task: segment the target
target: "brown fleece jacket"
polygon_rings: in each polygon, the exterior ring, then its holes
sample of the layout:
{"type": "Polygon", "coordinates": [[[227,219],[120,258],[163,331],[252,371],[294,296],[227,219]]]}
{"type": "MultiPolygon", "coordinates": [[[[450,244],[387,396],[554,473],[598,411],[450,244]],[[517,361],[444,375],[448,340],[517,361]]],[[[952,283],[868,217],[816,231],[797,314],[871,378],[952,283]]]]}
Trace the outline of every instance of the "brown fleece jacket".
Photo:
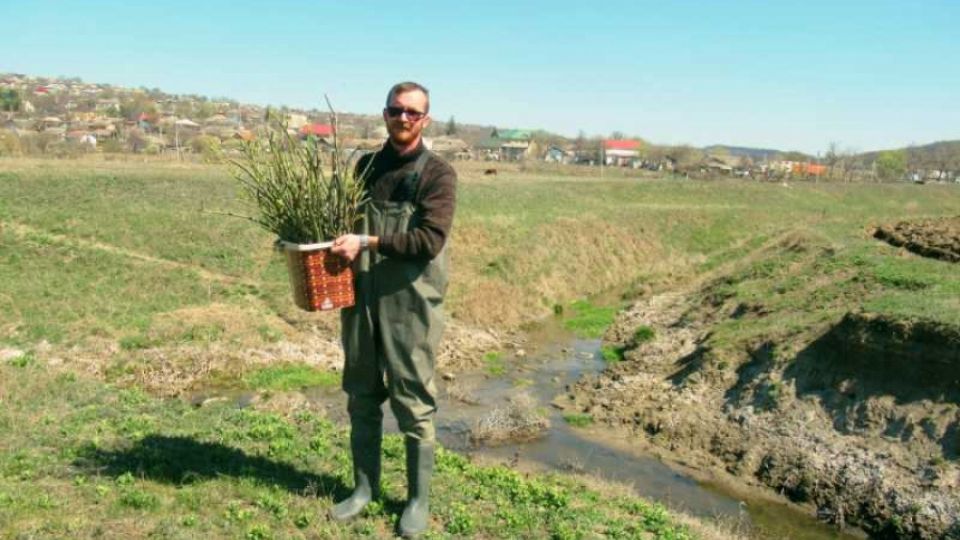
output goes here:
{"type": "Polygon", "coordinates": [[[411,187],[403,182],[413,171],[417,159],[425,149],[421,140],[417,150],[401,157],[387,141],[381,150],[361,157],[356,166],[357,175],[362,177],[370,201],[412,202],[416,209],[412,219],[413,227],[410,231],[380,237],[378,251],[385,256],[413,260],[430,260],[439,254],[449,235],[455,210],[457,175],[453,168],[438,156],[431,154],[425,165],[419,182],[411,187]]]}

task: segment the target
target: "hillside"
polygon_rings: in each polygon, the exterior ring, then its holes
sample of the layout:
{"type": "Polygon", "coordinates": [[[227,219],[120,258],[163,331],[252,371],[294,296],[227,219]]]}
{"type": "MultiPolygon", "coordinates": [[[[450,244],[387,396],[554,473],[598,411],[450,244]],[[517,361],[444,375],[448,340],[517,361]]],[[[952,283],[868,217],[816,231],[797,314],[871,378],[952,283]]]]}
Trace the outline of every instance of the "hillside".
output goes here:
{"type": "MultiPolygon", "coordinates": [[[[225,142],[239,131],[255,129],[263,123],[266,106],[241,103],[231,98],[169,93],[157,88],[128,88],[107,84],[87,83],[78,78],[39,77],[10,73],[0,73],[0,130],[44,133],[61,138],[69,138],[71,133],[87,132],[106,138],[121,136],[140,130],[147,140],[124,146],[127,151],[139,152],[153,145],[174,144],[170,138],[179,121],[184,132],[183,145],[201,150],[203,144],[189,144],[198,135],[214,136],[225,142]]],[[[570,149],[580,146],[597,147],[600,137],[579,141],[530,126],[497,126],[465,124],[449,118],[436,118],[425,134],[429,137],[453,136],[475,147],[489,137],[494,128],[525,128],[542,147],[555,145],[570,149]]],[[[339,112],[341,132],[345,137],[366,139],[383,137],[382,120],[378,114],[360,114],[353,112],[339,112]]],[[[280,105],[273,107],[297,127],[306,122],[328,122],[328,111],[318,108],[302,109],[280,105]]],[[[746,156],[756,160],[770,159],[783,153],[777,150],[715,145],[703,150],[718,149],[733,156],[746,156]]],[[[611,138],[623,138],[623,134],[616,133],[611,138]]]]}

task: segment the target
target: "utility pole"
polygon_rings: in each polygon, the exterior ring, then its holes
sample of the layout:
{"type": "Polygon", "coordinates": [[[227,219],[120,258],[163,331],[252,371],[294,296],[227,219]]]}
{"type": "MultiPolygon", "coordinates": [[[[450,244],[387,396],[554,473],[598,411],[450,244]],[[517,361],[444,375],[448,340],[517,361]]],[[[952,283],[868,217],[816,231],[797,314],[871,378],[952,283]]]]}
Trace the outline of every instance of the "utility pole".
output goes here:
{"type": "Polygon", "coordinates": [[[600,178],[603,179],[604,175],[605,156],[604,145],[604,140],[601,136],[600,141],[599,155],[600,169],[600,178]]]}

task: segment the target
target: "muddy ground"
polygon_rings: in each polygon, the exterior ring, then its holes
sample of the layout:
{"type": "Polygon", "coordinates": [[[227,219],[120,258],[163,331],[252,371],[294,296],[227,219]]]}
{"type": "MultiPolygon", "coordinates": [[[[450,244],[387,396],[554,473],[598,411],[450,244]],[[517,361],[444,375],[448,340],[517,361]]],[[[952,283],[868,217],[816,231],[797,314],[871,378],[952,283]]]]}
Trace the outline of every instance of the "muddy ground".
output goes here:
{"type": "Polygon", "coordinates": [[[910,221],[903,221],[898,223],[878,226],[873,235],[895,246],[901,247],[923,256],[954,262],[960,262],[960,216],[910,221]]]}
{"type": "Polygon", "coordinates": [[[656,295],[639,301],[623,314],[604,339],[627,349],[623,360],[600,374],[582,379],[560,403],[568,410],[591,414],[596,421],[628,430],[662,452],[666,459],[705,471],[723,471],[749,484],[768,487],[815,510],[820,519],[840,525],[857,525],[877,538],[960,538],[960,329],[925,323],[906,323],[863,314],[850,314],[821,335],[798,335],[790,357],[783,357],[773,342],[751,343],[739,355],[720,354],[707,346],[710,327],[721,317],[757,317],[766,315],[748,306],[703,303],[703,290],[656,295]],[[640,344],[630,342],[641,324],[654,329],[656,338],[640,344]]]}

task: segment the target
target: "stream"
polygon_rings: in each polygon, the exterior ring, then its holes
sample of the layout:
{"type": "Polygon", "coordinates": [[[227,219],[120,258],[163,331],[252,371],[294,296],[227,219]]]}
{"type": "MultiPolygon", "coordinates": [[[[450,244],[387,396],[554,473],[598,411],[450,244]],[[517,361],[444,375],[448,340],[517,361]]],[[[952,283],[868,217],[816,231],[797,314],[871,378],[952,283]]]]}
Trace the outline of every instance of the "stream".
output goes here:
{"type": "MultiPolygon", "coordinates": [[[[587,474],[631,487],[637,495],[701,518],[721,521],[756,538],[812,540],[864,538],[856,531],[842,531],[818,521],[799,508],[736,486],[703,483],[638,450],[627,436],[599,426],[583,428],[572,427],[564,420],[562,411],[549,405],[582,375],[601,371],[605,367],[600,352],[601,341],[579,339],[562,327],[559,319],[550,319],[527,333],[524,353],[515,352],[502,356],[502,368],[493,374],[490,368],[450,375],[444,380],[438,375],[437,437],[446,448],[524,469],[587,474]],[[550,425],[542,437],[529,441],[495,445],[476,445],[470,439],[470,430],[480,418],[520,393],[527,393],[549,417],[550,425]],[[453,385],[460,389],[455,393],[447,392],[453,385]]],[[[326,410],[330,420],[347,425],[346,398],[340,388],[304,388],[304,393],[313,404],[326,410]]],[[[385,402],[385,432],[399,433],[389,405],[385,402]]],[[[249,404],[251,395],[239,397],[238,406],[249,404]]],[[[203,396],[217,395],[208,391],[203,396]]]]}

